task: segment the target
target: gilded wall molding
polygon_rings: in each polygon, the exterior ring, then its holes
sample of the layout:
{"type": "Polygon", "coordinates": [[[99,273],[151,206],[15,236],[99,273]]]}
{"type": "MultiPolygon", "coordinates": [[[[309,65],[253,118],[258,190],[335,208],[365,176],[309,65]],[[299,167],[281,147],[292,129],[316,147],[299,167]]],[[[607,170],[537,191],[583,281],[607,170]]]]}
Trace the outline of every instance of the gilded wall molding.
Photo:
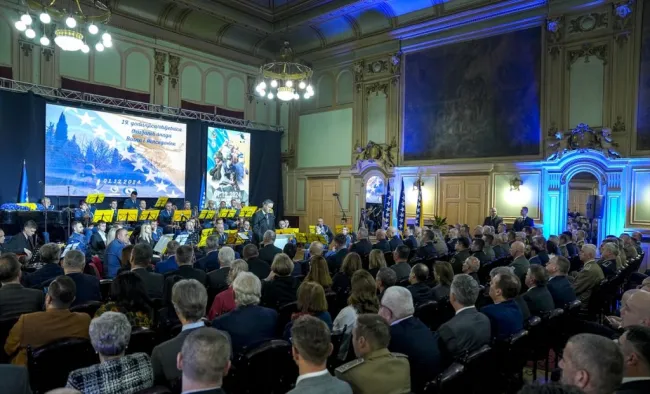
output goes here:
{"type": "Polygon", "coordinates": [[[372,93],[374,93],[378,95],[379,93],[383,93],[384,95],[388,96],[389,88],[389,83],[387,82],[376,82],[366,86],[366,91],[365,89],[366,97],[366,101],[372,93]]]}
{"type": "Polygon", "coordinates": [[[605,12],[599,13],[595,12],[593,13],[581,15],[574,19],[571,19],[569,23],[568,30],[570,34],[578,34],[583,33],[590,32],[597,29],[606,28],[608,25],[608,19],[609,15],[605,12]]]}
{"type": "Polygon", "coordinates": [[[605,66],[608,62],[608,46],[605,44],[596,46],[586,43],[581,48],[573,50],[569,50],[567,56],[567,67],[570,71],[572,65],[580,58],[583,57],[585,58],[585,63],[589,63],[591,57],[595,57],[603,62],[605,66]]]}
{"type": "Polygon", "coordinates": [[[170,53],[169,58],[169,73],[170,81],[173,89],[174,88],[175,89],[179,81],[179,66],[181,58],[179,56],[171,55],[170,53]]]}
{"type": "Polygon", "coordinates": [[[546,36],[547,42],[547,49],[549,54],[554,61],[560,53],[561,45],[560,45],[563,39],[564,16],[557,16],[559,17],[548,18],[546,21],[546,28],[547,32],[546,36]]]}
{"type": "Polygon", "coordinates": [[[354,81],[356,86],[357,93],[361,93],[361,87],[363,80],[364,70],[365,66],[363,60],[360,61],[353,64],[354,81]]]}
{"type": "Polygon", "coordinates": [[[159,86],[162,86],[165,76],[165,65],[167,58],[167,54],[163,52],[159,51],[154,51],[154,73],[156,81],[159,86]]]}
{"type": "Polygon", "coordinates": [[[612,6],[612,14],[614,19],[614,23],[612,29],[614,33],[614,39],[621,48],[628,42],[633,28],[634,19],[633,15],[634,11],[634,0],[628,0],[615,3],[612,6]]]}

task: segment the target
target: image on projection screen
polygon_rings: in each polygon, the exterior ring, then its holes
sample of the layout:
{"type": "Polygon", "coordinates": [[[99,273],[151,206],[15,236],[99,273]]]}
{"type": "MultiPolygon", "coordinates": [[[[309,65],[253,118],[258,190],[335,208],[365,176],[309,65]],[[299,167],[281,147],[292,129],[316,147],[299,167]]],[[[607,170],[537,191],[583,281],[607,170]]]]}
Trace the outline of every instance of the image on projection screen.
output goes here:
{"type": "Polygon", "coordinates": [[[249,193],[249,171],[251,134],[219,128],[208,127],[206,189],[206,200],[213,200],[218,206],[221,201],[225,201],[227,206],[231,206],[231,201],[235,199],[248,205],[249,193]]]}
{"type": "Polygon", "coordinates": [[[45,193],[49,195],[67,195],[69,190],[71,196],[84,196],[94,193],[103,193],[108,197],[126,197],[135,189],[140,197],[158,197],[185,198],[186,138],[186,124],[167,121],[59,105],[47,104],[45,129],[46,137],[46,148],[45,193]]]}

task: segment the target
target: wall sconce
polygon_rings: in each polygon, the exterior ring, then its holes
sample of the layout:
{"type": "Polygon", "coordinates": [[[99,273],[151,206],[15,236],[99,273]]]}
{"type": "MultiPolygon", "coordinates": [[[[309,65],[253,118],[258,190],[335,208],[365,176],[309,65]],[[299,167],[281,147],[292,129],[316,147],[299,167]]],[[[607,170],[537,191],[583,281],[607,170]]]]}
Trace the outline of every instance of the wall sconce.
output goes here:
{"type": "Polygon", "coordinates": [[[517,177],[515,178],[510,180],[510,191],[520,191],[520,186],[523,185],[523,181],[519,178],[517,177]]]}
{"type": "Polygon", "coordinates": [[[423,187],[424,185],[424,181],[422,181],[421,177],[417,177],[419,178],[413,183],[413,189],[414,191],[418,190],[419,187],[423,187]]]}

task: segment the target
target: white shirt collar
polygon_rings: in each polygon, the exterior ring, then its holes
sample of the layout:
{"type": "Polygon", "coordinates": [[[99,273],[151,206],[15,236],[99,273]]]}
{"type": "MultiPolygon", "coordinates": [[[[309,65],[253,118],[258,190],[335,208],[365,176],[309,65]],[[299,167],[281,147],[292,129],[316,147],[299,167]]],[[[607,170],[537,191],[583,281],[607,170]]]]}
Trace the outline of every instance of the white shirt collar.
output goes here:
{"type": "Polygon", "coordinates": [[[407,317],[406,317],[395,321],[390,324],[392,326],[399,324],[399,323],[412,317],[412,315],[407,317]]]}
{"type": "Polygon", "coordinates": [[[219,389],[222,387],[220,386],[215,386],[213,387],[200,389],[187,391],[183,391],[182,394],[188,394],[193,393],[202,392],[219,389]]]}
{"type": "Polygon", "coordinates": [[[646,376],[648,377],[624,377],[622,381],[623,384],[626,383],[637,381],[641,381],[650,380],[650,376],[646,376]]]}
{"type": "Polygon", "coordinates": [[[203,321],[199,321],[194,323],[189,323],[182,326],[182,331],[184,331],[188,330],[205,326],[205,324],[203,321]]]}
{"type": "Polygon", "coordinates": [[[320,376],[325,375],[330,373],[327,369],[323,369],[325,370],[305,374],[298,377],[296,382],[296,386],[301,382],[299,381],[303,380],[320,376]]]}
{"type": "Polygon", "coordinates": [[[475,308],[475,306],[467,306],[465,307],[464,307],[456,311],[456,315],[465,310],[475,308]]]}

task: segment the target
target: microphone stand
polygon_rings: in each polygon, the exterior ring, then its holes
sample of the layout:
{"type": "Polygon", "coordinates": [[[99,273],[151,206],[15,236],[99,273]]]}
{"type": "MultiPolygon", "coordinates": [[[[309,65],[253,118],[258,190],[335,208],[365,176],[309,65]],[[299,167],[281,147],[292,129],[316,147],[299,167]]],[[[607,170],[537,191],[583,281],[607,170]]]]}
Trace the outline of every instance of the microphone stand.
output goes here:
{"type": "MultiPolygon", "coordinates": [[[[44,231],[43,233],[44,243],[49,243],[49,234],[47,230],[48,216],[47,218],[48,209],[49,208],[44,206],[44,231]]],[[[39,183],[42,187],[42,197],[41,201],[44,202],[45,198],[45,191],[44,187],[45,187],[42,181],[39,181],[39,183]]]]}
{"type": "Polygon", "coordinates": [[[67,236],[69,237],[71,233],[71,224],[70,211],[71,201],[70,190],[70,186],[67,186],[68,207],[68,223],[67,227],[68,232],[67,236]]]}
{"type": "Polygon", "coordinates": [[[338,192],[333,194],[335,196],[337,200],[342,214],[342,218],[341,219],[346,221],[347,223],[347,218],[344,210],[343,209],[342,204],[340,200],[338,192]]]}

